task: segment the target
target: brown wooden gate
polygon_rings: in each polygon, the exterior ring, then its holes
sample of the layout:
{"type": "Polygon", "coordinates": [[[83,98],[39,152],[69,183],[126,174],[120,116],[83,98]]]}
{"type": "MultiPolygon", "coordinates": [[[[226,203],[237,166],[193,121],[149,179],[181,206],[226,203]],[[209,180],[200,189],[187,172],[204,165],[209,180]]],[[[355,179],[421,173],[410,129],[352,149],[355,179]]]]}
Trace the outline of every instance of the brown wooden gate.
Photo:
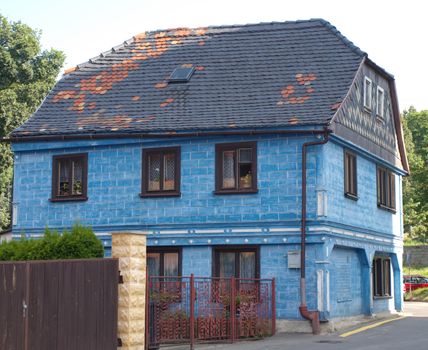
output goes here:
{"type": "Polygon", "coordinates": [[[118,274],[118,259],[92,259],[90,260],[74,260],[23,262],[12,262],[0,263],[0,350],[104,350],[117,349],[118,274]]]}

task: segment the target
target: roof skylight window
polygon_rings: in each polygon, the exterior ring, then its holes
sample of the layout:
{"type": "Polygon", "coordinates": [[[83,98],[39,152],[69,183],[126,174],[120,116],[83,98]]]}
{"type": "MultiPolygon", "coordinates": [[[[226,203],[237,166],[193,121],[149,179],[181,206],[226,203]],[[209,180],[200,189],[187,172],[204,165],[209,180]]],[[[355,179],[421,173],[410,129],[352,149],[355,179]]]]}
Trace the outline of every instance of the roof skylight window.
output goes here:
{"type": "Polygon", "coordinates": [[[172,83],[184,83],[189,81],[191,77],[195,70],[196,69],[192,66],[193,67],[179,67],[175,69],[172,73],[169,78],[169,82],[172,83]]]}

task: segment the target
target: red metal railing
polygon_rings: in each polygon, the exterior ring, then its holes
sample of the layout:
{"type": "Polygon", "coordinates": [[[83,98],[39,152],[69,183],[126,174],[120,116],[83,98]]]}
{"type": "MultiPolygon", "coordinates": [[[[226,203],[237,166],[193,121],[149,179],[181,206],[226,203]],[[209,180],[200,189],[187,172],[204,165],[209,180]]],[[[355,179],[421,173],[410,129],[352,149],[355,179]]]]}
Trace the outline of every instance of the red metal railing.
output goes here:
{"type": "Polygon", "coordinates": [[[189,343],[192,349],[195,342],[210,341],[228,341],[233,342],[243,338],[268,336],[275,334],[275,279],[245,279],[225,278],[191,277],[148,277],[147,284],[146,343],[150,348],[157,347],[161,344],[174,343],[189,343]]]}

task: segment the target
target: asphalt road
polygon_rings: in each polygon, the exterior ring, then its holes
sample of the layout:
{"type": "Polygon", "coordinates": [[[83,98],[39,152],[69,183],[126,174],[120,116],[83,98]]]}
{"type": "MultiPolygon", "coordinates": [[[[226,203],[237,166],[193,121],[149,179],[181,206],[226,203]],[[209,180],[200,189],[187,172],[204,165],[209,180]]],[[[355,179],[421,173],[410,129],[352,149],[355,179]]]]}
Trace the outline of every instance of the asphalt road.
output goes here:
{"type": "Polygon", "coordinates": [[[340,337],[344,332],[337,334],[318,336],[290,334],[281,334],[263,340],[239,342],[234,344],[198,345],[195,346],[196,350],[288,350],[364,350],[405,350],[409,349],[428,350],[428,303],[406,303],[405,308],[405,317],[346,337],[340,337]]]}

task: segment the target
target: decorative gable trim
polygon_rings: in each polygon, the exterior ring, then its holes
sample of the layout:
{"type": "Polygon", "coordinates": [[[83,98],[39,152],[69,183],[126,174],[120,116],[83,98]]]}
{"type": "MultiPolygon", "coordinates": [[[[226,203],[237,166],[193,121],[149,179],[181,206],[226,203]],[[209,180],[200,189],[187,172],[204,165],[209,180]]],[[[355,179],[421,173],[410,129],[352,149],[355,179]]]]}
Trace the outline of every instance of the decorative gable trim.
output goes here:
{"type": "Polygon", "coordinates": [[[336,111],[328,125],[332,125],[335,121],[338,122],[338,115],[344,114],[347,103],[350,100],[354,85],[356,84],[358,79],[361,77],[363,68],[366,64],[376,72],[386,79],[388,81],[391,98],[392,117],[396,136],[398,149],[402,166],[406,174],[409,174],[409,167],[404,142],[403,132],[398,105],[395,84],[395,80],[393,76],[377,65],[366,56],[362,60],[353,80],[349,87],[349,89],[343,100],[338,103],[335,107],[336,111]]]}

